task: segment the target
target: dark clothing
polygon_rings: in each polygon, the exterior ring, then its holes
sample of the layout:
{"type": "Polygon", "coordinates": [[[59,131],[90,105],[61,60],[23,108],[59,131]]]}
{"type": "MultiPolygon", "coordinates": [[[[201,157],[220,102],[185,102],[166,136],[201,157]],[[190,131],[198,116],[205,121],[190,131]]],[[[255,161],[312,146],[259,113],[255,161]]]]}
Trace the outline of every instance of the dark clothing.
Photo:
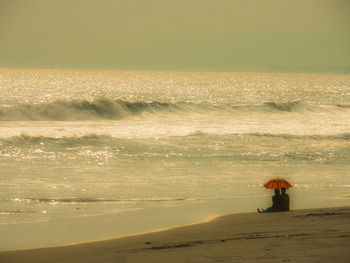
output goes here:
{"type": "Polygon", "coordinates": [[[284,193],[284,194],[279,195],[281,196],[281,211],[288,211],[290,210],[289,205],[290,201],[289,200],[289,195],[284,193]]]}
{"type": "Polygon", "coordinates": [[[289,211],[289,195],[284,193],[283,194],[275,193],[272,198],[273,205],[265,210],[260,211],[258,208],[258,212],[276,212],[285,211],[289,211]]]}
{"type": "Polygon", "coordinates": [[[272,198],[273,205],[271,205],[273,206],[268,208],[264,210],[261,211],[259,209],[258,212],[274,212],[283,211],[281,210],[282,208],[282,199],[280,194],[275,194],[272,198]]]}
{"type": "Polygon", "coordinates": [[[275,194],[272,198],[273,206],[272,204],[272,209],[275,211],[281,211],[283,206],[282,205],[282,196],[279,194],[275,194]]]}

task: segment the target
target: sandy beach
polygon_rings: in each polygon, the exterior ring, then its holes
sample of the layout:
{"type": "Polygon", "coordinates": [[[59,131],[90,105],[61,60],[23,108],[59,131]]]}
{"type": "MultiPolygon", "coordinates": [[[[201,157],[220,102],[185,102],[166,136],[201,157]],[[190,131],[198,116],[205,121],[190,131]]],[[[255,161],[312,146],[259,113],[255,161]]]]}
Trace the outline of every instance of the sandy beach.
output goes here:
{"type": "Polygon", "coordinates": [[[207,222],[155,232],[95,242],[77,244],[58,247],[15,251],[0,252],[0,263],[42,262],[191,262],[331,262],[343,263],[349,262],[350,252],[350,207],[341,207],[337,208],[327,208],[300,210],[285,212],[264,214],[254,213],[236,214],[221,216],[207,222]]]}

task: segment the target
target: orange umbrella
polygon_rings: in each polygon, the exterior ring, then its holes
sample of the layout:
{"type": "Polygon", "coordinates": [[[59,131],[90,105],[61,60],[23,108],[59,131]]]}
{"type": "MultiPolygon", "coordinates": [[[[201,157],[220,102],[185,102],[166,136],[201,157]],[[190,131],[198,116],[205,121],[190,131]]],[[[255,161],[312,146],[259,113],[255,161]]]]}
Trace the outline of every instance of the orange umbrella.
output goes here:
{"type": "Polygon", "coordinates": [[[287,181],[287,180],[279,178],[275,178],[270,180],[265,184],[264,183],[264,187],[268,189],[280,189],[284,187],[287,189],[291,187],[293,186],[287,181]]]}

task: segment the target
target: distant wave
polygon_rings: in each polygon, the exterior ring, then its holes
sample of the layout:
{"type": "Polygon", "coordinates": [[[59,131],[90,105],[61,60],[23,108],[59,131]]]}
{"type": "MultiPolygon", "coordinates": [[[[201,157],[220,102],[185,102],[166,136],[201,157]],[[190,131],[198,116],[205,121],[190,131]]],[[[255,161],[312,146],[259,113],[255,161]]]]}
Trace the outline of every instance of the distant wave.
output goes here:
{"type": "MultiPolygon", "coordinates": [[[[97,98],[91,101],[81,100],[64,101],[62,100],[44,104],[23,104],[11,106],[0,106],[0,121],[64,121],[104,119],[109,120],[116,120],[144,113],[158,113],[162,112],[183,114],[184,113],[199,113],[204,114],[208,112],[225,112],[235,114],[248,114],[252,112],[267,113],[297,112],[301,113],[310,111],[315,112],[322,110],[327,110],[327,107],[322,109],[317,105],[309,105],[298,101],[284,102],[266,102],[259,104],[249,104],[243,105],[227,104],[193,103],[184,102],[174,103],[155,101],[151,102],[137,101],[133,102],[102,97],[103,98],[97,98]]],[[[348,110],[350,105],[330,105],[329,110],[339,109],[348,110]]]]}
{"type": "MultiPolygon", "coordinates": [[[[187,197],[183,197],[175,198],[177,197],[153,198],[129,198],[131,199],[123,198],[106,198],[84,197],[75,197],[53,198],[49,198],[45,197],[37,198],[30,197],[22,198],[15,198],[10,201],[17,202],[26,202],[24,203],[33,202],[47,203],[64,204],[70,204],[93,203],[144,203],[171,202],[192,201],[215,200],[245,198],[241,196],[224,196],[222,197],[199,198],[187,197]]],[[[14,212],[23,212],[20,210],[18,211],[11,211],[14,212]]],[[[28,211],[31,212],[37,212],[35,211],[28,211]]]]}
{"type": "Polygon", "coordinates": [[[176,105],[167,103],[157,102],[131,102],[120,100],[115,100],[108,98],[98,98],[91,101],[84,100],[80,101],[57,101],[45,104],[24,104],[7,107],[0,107],[0,121],[48,121],[52,120],[59,121],[85,120],[100,119],[119,119],[127,117],[127,116],[139,114],[145,111],[161,111],[168,110],[171,106],[176,108],[176,105]]]}
{"type": "Polygon", "coordinates": [[[42,211],[38,210],[3,210],[5,211],[0,210],[0,215],[3,214],[1,215],[14,214],[21,214],[25,213],[27,214],[38,213],[42,213],[42,211]]]}
{"type": "Polygon", "coordinates": [[[301,106],[305,106],[303,104],[297,101],[293,101],[295,102],[267,102],[263,104],[270,108],[278,111],[291,112],[301,108],[301,106]]]}
{"type": "Polygon", "coordinates": [[[322,140],[350,140],[350,133],[345,133],[330,135],[307,134],[303,135],[289,134],[281,134],[275,133],[277,134],[267,133],[237,133],[222,135],[213,134],[209,133],[204,133],[200,131],[198,131],[188,135],[189,137],[194,136],[202,136],[217,137],[215,136],[224,137],[242,136],[263,137],[270,137],[286,139],[301,139],[322,140]]]}
{"type": "Polygon", "coordinates": [[[20,134],[22,135],[4,138],[0,138],[0,144],[7,145],[23,145],[21,146],[41,144],[48,145],[54,145],[58,146],[61,145],[65,147],[73,146],[89,146],[108,145],[112,143],[122,142],[124,139],[115,138],[109,135],[104,135],[90,134],[82,136],[61,137],[57,138],[56,137],[38,136],[32,136],[25,134],[20,134]]]}
{"type": "Polygon", "coordinates": [[[20,135],[2,138],[0,136],[0,145],[6,146],[7,145],[11,146],[12,145],[19,145],[25,147],[25,146],[40,145],[51,145],[67,147],[82,146],[90,146],[109,145],[112,143],[118,143],[124,141],[124,139],[115,138],[109,135],[105,135],[91,134],[80,136],[66,136],[60,137],[38,136],[32,136],[24,133],[20,135]]]}
{"type": "Polygon", "coordinates": [[[348,104],[337,104],[336,106],[340,108],[350,109],[350,105],[348,104]]]}
{"type": "Polygon", "coordinates": [[[333,135],[301,135],[285,134],[281,134],[257,133],[256,133],[247,134],[247,135],[260,137],[276,137],[288,139],[304,139],[323,140],[350,140],[350,133],[344,133],[333,135]]]}
{"type": "Polygon", "coordinates": [[[183,201],[188,200],[190,199],[182,198],[156,198],[134,199],[117,199],[101,198],[79,197],[56,198],[48,198],[44,197],[42,198],[20,198],[12,199],[12,201],[19,202],[30,202],[53,203],[71,204],[84,203],[129,203],[162,202],[166,202],[183,201]]]}
{"type": "MultiPolygon", "coordinates": [[[[46,146],[54,145],[55,146],[70,147],[93,146],[110,146],[122,144],[134,143],[134,140],[130,140],[122,138],[113,137],[109,135],[90,134],[82,136],[60,137],[59,138],[43,136],[32,136],[25,134],[20,134],[22,135],[4,138],[0,138],[0,145],[6,146],[17,145],[22,147],[35,145],[46,146]]],[[[186,137],[209,137],[219,139],[231,139],[236,136],[238,139],[243,136],[266,138],[271,137],[285,139],[296,139],[300,140],[304,139],[315,140],[350,140],[350,133],[344,133],[332,135],[305,135],[283,134],[259,133],[252,133],[242,134],[238,133],[230,134],[218,134],[206,133],[198,131],[184,136],[186,137]]],[[[173,136],[172,138],[181,137],[183,136],[173,136]]]]}

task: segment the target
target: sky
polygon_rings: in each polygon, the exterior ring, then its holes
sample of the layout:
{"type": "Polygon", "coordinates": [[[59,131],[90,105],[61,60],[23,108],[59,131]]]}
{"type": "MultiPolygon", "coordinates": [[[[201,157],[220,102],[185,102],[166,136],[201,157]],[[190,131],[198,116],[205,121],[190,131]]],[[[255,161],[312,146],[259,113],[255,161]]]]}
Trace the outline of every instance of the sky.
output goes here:
{"type": "Polygon", "coordinates": [[[331,72],[350,73],[350,0],[345,0],[0,0],[0,67],[37,68],[111,69],[132,70],[174,70],[197,71],[276,71],[299,72],[331,72]]]}

